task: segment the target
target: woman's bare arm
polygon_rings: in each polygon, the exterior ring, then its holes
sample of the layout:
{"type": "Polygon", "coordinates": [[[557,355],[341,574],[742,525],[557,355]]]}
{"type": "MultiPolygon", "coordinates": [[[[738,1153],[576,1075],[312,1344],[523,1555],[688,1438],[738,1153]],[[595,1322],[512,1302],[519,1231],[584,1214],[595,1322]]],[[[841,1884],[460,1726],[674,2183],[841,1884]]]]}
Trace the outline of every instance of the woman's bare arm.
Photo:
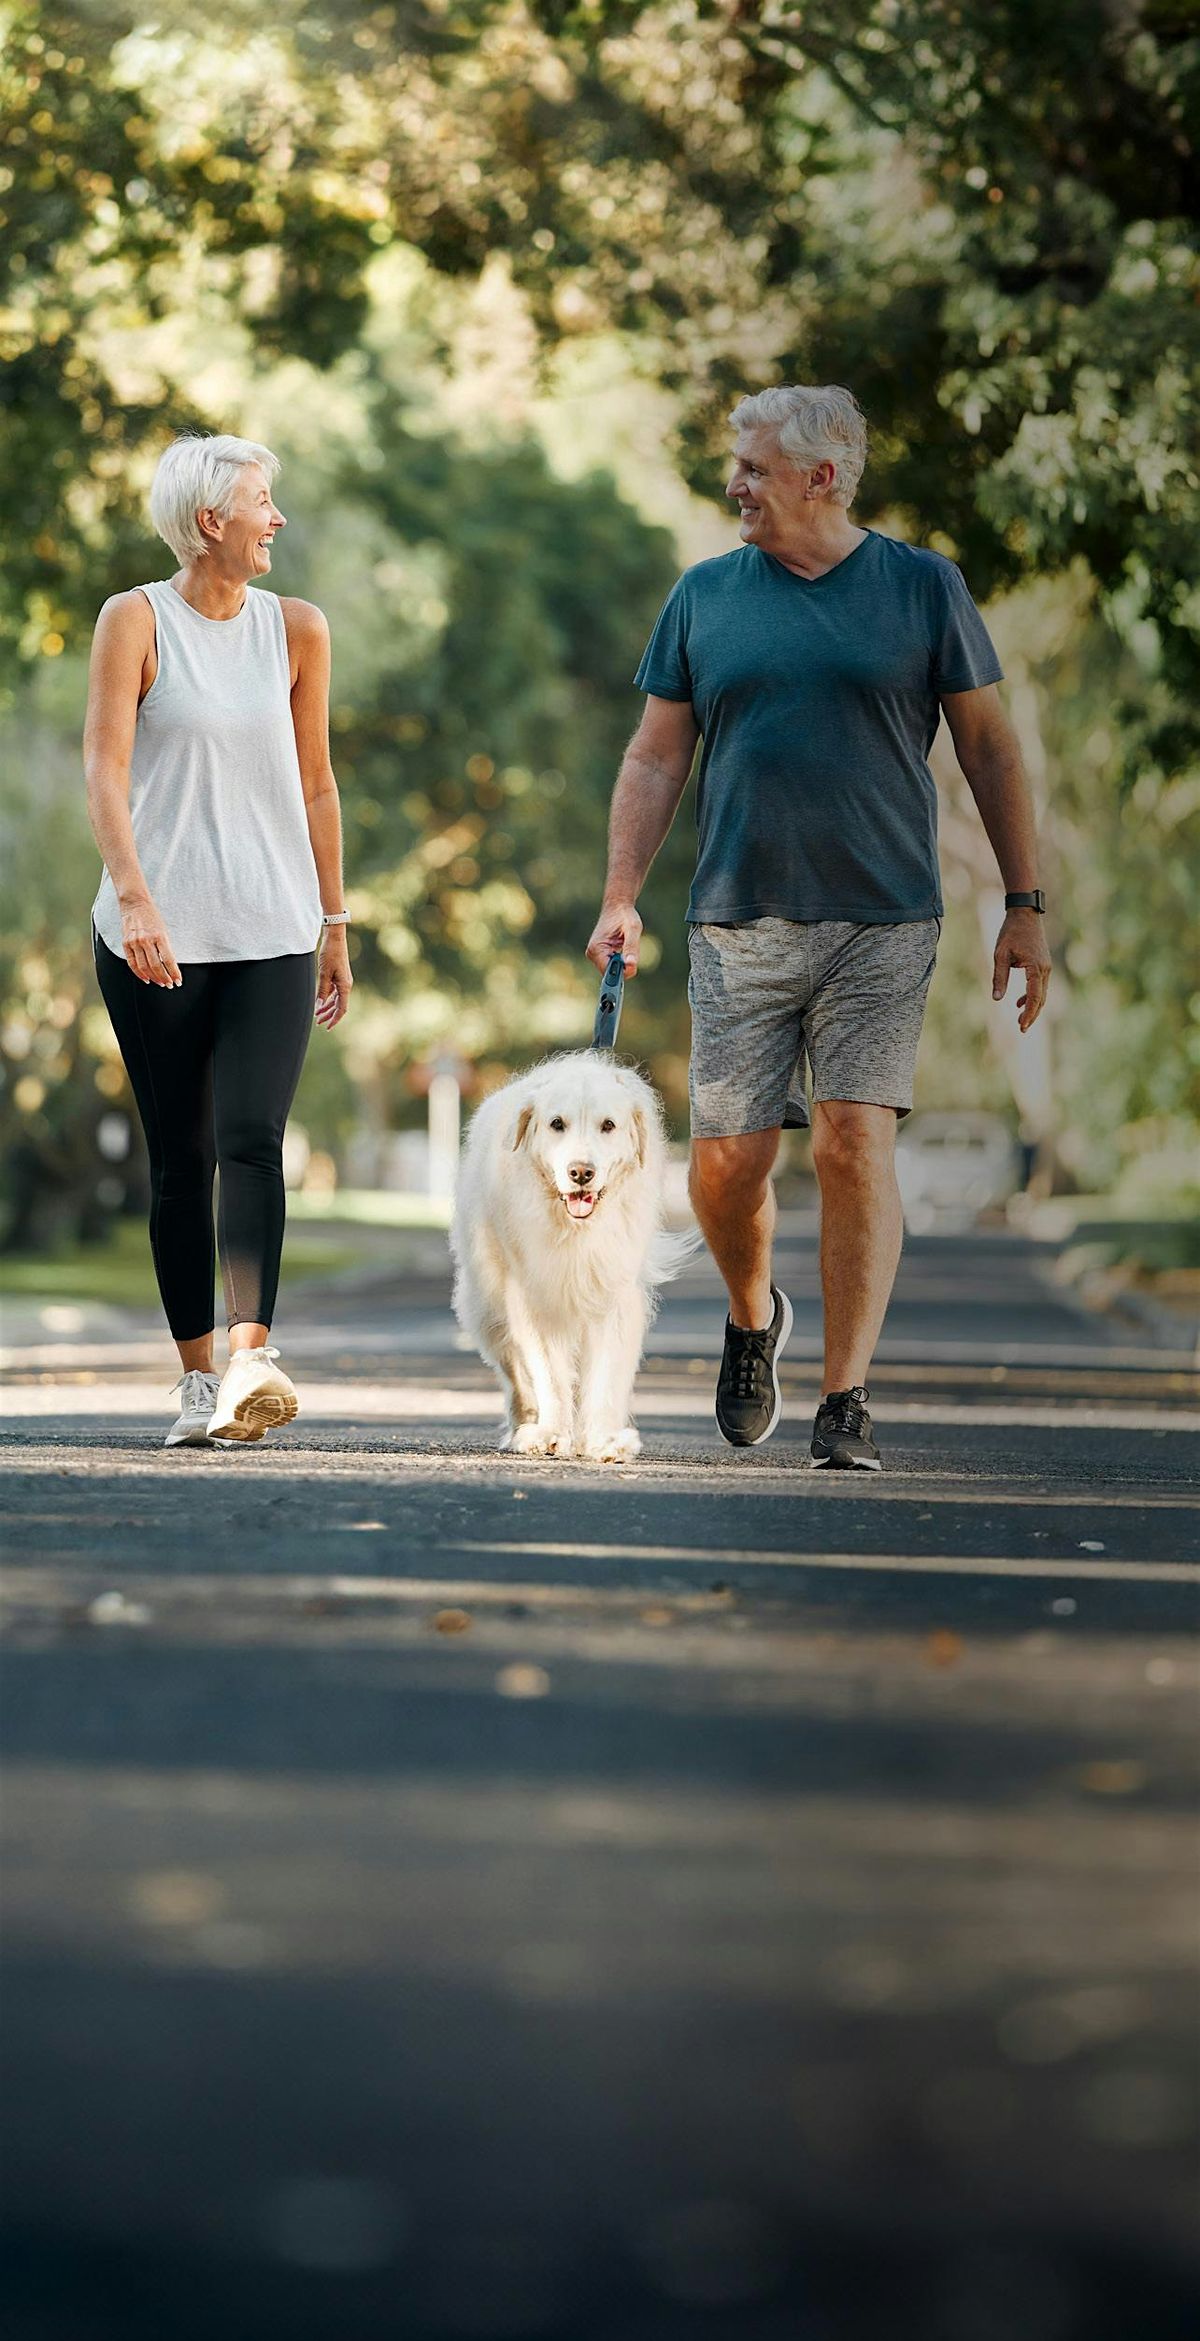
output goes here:
{"type": "Polygon", "coordinates": [[[124,953],[128,964],[140,981],[174,989],[183,982],[166,929],[152,898],[137,854],[130,814],[130,769],[138,707],[154,675],[155,637],[153,614],[144,595],[135,590],[111,598],[101,610],[93,637],[84,738],[84,758],[88,813],[94,836],[116,892],[121,915],[124,953]]]}
{"type": "MultiPolygon", "coordinates": [[[[307,819],[323,910],[328,913],[344,908],[340,802],[331,760],[329,740],[330,632],[325,616],[315,605],[289,597],[283,600],[292,681],[291,706],[307,819]]],[[[353,985],[345,927],[324,929],[318,976],[316,1019],[330,1029],[346,1014],[353,985]]]]}

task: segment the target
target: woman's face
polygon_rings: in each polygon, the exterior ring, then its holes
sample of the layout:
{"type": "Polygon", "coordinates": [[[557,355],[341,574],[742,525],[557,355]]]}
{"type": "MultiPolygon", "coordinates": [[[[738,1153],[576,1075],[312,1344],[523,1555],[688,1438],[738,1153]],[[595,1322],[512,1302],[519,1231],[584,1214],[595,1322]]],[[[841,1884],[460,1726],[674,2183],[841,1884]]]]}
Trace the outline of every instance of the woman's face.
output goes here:
{"type": "Polygon", "coordinates": [[[249,463],[241,469],[229,510],[223,516],[207,515],[211,525],[211,551],[218,558],[221,567],[244,579],[268,574],[271,567],[271,545],[276,534],[287,524],[275,503],[265,473],[258,463],[249,463]]]}

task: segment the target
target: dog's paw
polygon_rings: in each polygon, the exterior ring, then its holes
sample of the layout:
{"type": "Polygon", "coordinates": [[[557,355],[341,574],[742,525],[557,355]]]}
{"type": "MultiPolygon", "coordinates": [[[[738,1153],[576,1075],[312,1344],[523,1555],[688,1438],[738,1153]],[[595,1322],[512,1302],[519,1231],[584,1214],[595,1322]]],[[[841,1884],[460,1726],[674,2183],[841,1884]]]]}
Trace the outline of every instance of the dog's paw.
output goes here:
{"type": "Polygon", "coordinates": [[[568,1457],[572,1452],[572,1439],[570,1431],[554,1424],[536,1421],[521,1423],[508,1433],[502,1442],[502,1447],[509,1453],[531,1456],[551,1456],[568,1457]]]}
{"type": "Polygon", "coordinates": [[[585,1436],[576,1450],[580,1459],[596,1462],[629,1462],[636,1458],[642,1449],[639,1432],[632,1425],[621,1430],[585,1436]]]}

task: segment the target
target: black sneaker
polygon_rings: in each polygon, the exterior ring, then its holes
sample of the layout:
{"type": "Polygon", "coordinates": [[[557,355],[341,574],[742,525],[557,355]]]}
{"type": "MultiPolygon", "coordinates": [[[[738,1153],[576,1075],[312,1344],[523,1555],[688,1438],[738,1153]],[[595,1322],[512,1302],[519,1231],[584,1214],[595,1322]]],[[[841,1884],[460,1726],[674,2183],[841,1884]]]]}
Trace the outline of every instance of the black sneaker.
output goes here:
{"type": "Polygon", "coordinates": [[[880,1454],[873,1437],[873,1428],[866,1404],[870,1392],[863,1386],[855,1386],[843,1392],[832,1393],[820,1403],[816,1416],[811,1444],[811,1454],[814,1467],[855,1468],[878,1471],[882,1468],[880,1454]]]}
{"type": "Polygon", "coordinates": [[[716,1396],[716,1421],[726,1441],[736,1446],[749,1446],[767,1439],[777,1427],[782,1409],[782,1394],[775,1366],[792,1328],[793,1312],[788,1297],[773,1286],[774,1310],[770,1326],[760,1330],[741,1329],[726,1321],[724,1350],[716,1396]]]}

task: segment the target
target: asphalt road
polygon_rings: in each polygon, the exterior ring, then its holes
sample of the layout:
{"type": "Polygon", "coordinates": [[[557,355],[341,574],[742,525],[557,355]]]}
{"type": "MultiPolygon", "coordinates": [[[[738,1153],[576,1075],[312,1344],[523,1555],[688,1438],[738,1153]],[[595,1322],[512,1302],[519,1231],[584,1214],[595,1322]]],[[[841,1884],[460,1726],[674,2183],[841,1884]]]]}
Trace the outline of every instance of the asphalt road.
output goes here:
{"type": "Polygon", "coordinates": [[[780,1272],[798,1307],[781,1432],[750,1455],[723,1448],[710,1418],[722,1310],[712,1273],[700,1270],[667,1300],[639,1391],[643,1461],[611,1471],[500,1459],[489,1379],[455,1344],[439,1260],[290,1305],[279,1330],[306,1404],[288,1435],[240,1453],[162,1452],[171,1356],[151,1320],[26,1313],[8,1358],[5,1961],[7,2341],[430,2341],[451,2335],[601,2341],[1164,2341],[1195,2332],[1195,1696],[1197,1389],[1185,1355],[1114,1319],[1085,1317],[1052,1283],[1053,1255],[1001,1234],[911,1243],[873,1384],[887,1474],[832,1478],[805,1470],[818,1353],[813,1228],[788,1221],[780,1272]]]}

